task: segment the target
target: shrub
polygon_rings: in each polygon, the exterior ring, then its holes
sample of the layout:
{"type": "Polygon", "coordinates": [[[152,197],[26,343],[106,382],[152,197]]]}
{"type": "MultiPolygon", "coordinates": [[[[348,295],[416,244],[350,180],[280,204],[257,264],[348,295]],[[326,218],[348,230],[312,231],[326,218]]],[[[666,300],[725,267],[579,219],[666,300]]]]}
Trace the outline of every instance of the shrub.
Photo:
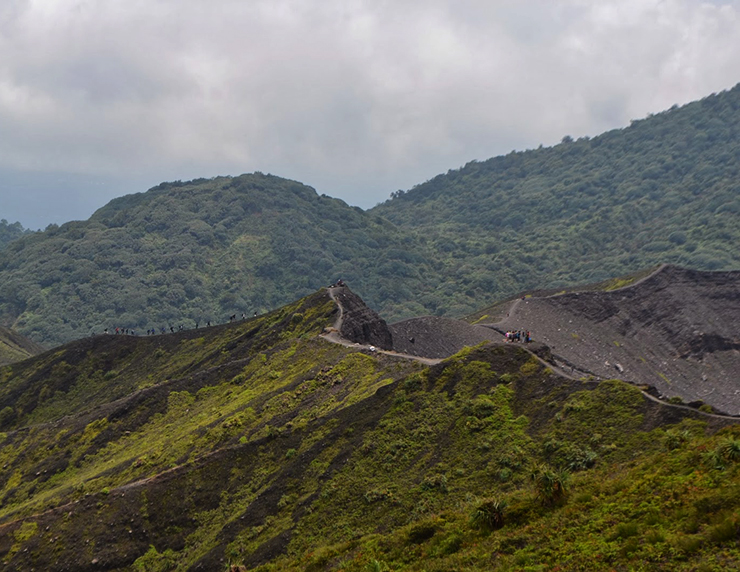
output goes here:
{"type": "Polygon", "coordinates": [[[373,489],[368,491],[364,494],[364,498],[367,503],[371,503],[383,501],[392,498],[393,496],[392,492],[387,489],[373,489]]]}
{"type": "Polygon", "coordinates": [[[508,505],[507,499],[487,499],[477,505],[471,514],[471,524],[479,529],[494,530],[500,528],[504,523],[504,515],[508,505]]]}
{"type": "Polygon", "coordinates": [[[589,448],[584,449],[576,448],[570,451],[569,451],[566,457],[568,469],[573,472],[587,469],[593,467],[598,457],[597,453],[589,448]]]}
{"type": "Polygon", "coordinates": [[[707,533],[708,539],[715,543],[720,543],[736,539],[738,535],[738,522],[732,517],[726,519],[722,522],[710,528],[707,533]]]}
{"type": "Polygon", "coordinates": [[[727,437],[719,445],[718,449],[723,459],[732,463],[736,462],[740,460],[740,440],[731,437],[727,437]]]}
{"type": "Polygon", "coordinates": [[[664,444],[667,450],[674,450],[678,448],[683,444],[690,439],[691,435],[687,430],[679,431],[674,428],[666,430],[664,438],[664,444]]]}
{"type": "Polygon", "coordinates": [[[679,551],[687,555],[691,554],[699,550],[703,544],[703,540],[700,536],[694,535],[677,535],[672,541],[673,546],[679,551]]]}
{"type": "Polygon", "coordinates": [[[425,477],[420,486],[421,489],[429,491],[436,490],[444,493],[448,493],[448,489],[446,476],[442,475],[430,475],[432,476],[425,477]]]}
{"type": "Polygon", "coordinates": [[[617,526],[614,538],[629,538],[638,535],[638,527],[636,523],[630,522],[625,523],[621,523],[617,526]]]}
{"type": "Polygon", "coordinates": [[[645,536],[645,541],[651,544],[655,544],[665,542],[665,535],[662,530],[656,530],[649,530],[645,536]]]}
{"type": "Polygon", "coordinates": [[[368,572],[386,572],[389,570],[388,565],[381,561],[375,559],[372,560],[366,565],[365,570],[368,572]]]}
{"type": "Polygon", "coordinates": [[[448,555],[453,554],[457,552],[461,549],[463,541],[462,536],[458,533],[452,533],[440,543],[436,551],[436,555],[448,555]]]}
{"type": "Polygon", "coordinates": [[[536,495],[542,504],[547,505],[555,505],[560,504],[566,500],[568,492],[568,487],[570,476],[566,471],[556,471],[546,466],[536,466],[531,473],[531,479],[534,483],[536,495]]]}

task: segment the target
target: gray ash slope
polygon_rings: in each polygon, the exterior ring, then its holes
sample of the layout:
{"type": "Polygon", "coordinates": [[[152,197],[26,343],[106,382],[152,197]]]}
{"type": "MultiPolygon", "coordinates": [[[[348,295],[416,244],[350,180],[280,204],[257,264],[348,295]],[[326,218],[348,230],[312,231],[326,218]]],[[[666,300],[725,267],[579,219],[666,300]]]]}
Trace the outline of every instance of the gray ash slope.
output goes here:
{"type": "Polygon", "coordinates": [[[599,378],[618,378],[655,387],[664,397],[678,397],[687,402],[700,400],[724,412],[735,415],[740,414],[740,272],[703,272],[667,266],[631,286],[608,292],[577,292],[540,298],[534,297],[514,301],[507,317],[489,326],[501,331],[512,329],[530,329],[535,340],[547,344],[562,365],[570,365],[574,373],[581,375],[591,374],[599,378]]]}
{"type": "Polygon", "coordinates": [[[446,358],[467,346],[475,345],[487,341],[501,341],[501,334],[489,328],[472,325],[460,320],[434,316],[427,316],[407,320],[389,325],[392,334],[393,348],[397,352],[429,358],[446,358]]]}

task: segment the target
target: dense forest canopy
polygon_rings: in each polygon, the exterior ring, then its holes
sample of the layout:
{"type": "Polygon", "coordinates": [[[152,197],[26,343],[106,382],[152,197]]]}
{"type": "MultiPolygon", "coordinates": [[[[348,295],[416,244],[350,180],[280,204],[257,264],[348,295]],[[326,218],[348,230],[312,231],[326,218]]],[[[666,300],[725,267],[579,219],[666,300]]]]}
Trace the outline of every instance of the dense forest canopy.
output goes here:
{"type": "Polygon", "coordinates": [[[23,228],[20,222],[10,223],[5,219],[0,219],[0,250],[4,249],[7,244],[29,232],[29,230],[23,228]]]}
{"type": "Polygon", "coordinates": [[[591,139],[564,139],[561,144],[471,163],[438,176],[366,212],[321,194],[302,184],[263,173],[161,184],[147,192],[114,199],[88,219],[25,235],[20,225],[2,224],[0,233],[14,229],[16,234],[0,254],[0,322],[48,345],[118,326],[139,330],[220,321],[231,315],[264,311],[292,301],[341,276],[389,321],[421,314],[462,315],[523,290],[597,281],[665,262],[705,270],[740,269],[740,252],[732,246],[740,243],[740,91],[738,87],[650,117],[591,139]]]}
{"type": "Polygon", "coordinates": [[[310,293],[340,276],[352,282],[375,302],[397,300],[399,291],[392,284],[400,275],[413,284],[426,264],[421,256],[407,253],[403,236],[378,218],[330,197],[322,196],[302,184],[268,175],[254,174],[233,178],[229,177],[159,185],[148,192],[122,197],[101,208],[87,221],[75,221],[34,234],[10,244],[0,258],[0,304],[4,321],[37,340],[55,343],[108,328],[125,327],[142,332],[154,328],[222,322],[228,315],[261,313],[299,295],[310,293]]]}
{"type": "Polygon", "coordinates": [[[568,137],[558,146],[500,156],[440,175],[404,193],[394,193],[393,198],[372,210],[402,227],[413,229],[446,263],[448,274],[464,281],[478,299],[487,292],[511,292],[513,285],[524,288],[570,284],[576,281],[595,281],[662,262],[709,270],[740,268],[740,252],[734,247],[740,240],[740,85],[731,90],[633,123],[629,127],[574,141],[568,137]]]}

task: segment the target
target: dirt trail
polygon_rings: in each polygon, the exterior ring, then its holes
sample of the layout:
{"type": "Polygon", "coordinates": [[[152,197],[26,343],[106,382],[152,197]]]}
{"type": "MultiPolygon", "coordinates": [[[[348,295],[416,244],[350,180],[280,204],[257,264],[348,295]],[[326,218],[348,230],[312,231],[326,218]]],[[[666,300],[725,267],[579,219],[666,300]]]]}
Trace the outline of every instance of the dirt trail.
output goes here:
{"type": "MultiPolygon", "coordinates": [[[[359,344],[343,338],[340,334],[344,312],[341,301],[334,296],[333,288],[329,288],[329,294],[338,306],[339,314],[332,331],[319,336],[329,341],[349,347],[353,347],[373,351],[370,345],[359,344]]],[[[578,380],[582,377],[570,374],[558,365],[558,360],[575,372],[580,369],[578,364],[554,355],[552,362],[546,361],[522,343],[520,347],[535,357],[542,364],[558,375],[571,380],[578,380]]],[[[645,398],[666,407],[694,412],[709,418],[738,420],[738,416],[715,413],[703,412],[694,407],[668,402],[640,389],[645,398]]],[[[517,319],[516,313],[522,302],[526,303],[533,298],[526,299],[516,298],[509,308],[507,318],[496,323],[468,327],[477,329],[485,327],[499,332],[511,328],[512,322],[517,319]]],[[[430,366],[439,363],[445,358],[433,358],[397,351],[382,350],[374,348],[375,352],[420,362],[430,366]]],[[[662,265],[654,272],[627,286],[608,292],[620,294],[626,290],[636,289],[642,284],[670,268],[666,265],[662,265]]],[[[438,318],[422,318],[406,321],[418,328],[418,322],[425,320],[434,320],[434,326],[444,326],[444,322],[439,322],[438,318]]],[[[400,325],[396,324],[390,327],[394,332],[394,336],[398,337],[400,325]]],[[[394,340],[394,346],[404,344],[405,340],[394,340]]],[[[611,376],[593,376],[597,379],[615,378],[611,376]]],[[[557,298],[558,294],[539,299],[557,298]]],[[[491,340],[491,343],[505,345],[495,340],[491,340]]],[[[438,337],[444,337],[444,332],[439,332],[438,337]]]]}
{"type": "Polygon", "coordinates": [[[571,369],[576,377],[592,375],[598,379],[619,378],[634,384],[655,387],[662,397],[681,397],[685,403],[704,402],[727,413],[730,419],[740,413],[740,312],[740,272],[701,272],[663,265],[652,273],[624,287],[609,291],[586,290],[538,297],[519,298],[511,303],[506,317],[496,322],[480,325],[502,332],[508,330],[530,330],[535,341],[541,341],[550,347],[556,360],[571,369]]]}
{"type": "Polygon", "coordinates": [[[338,307],[339,313],[337,318],[331,330],[318,336],[328,341],[348,347],[366,350],[372,353],[381,353],[387,355],[416,361],[428,365],[434,365],[440,363],[441,359],[418,356],[390,350],[381,349],[371,344],[363,344],[346,339],[341,334],[345,312],[343,305],[340,300],[335,294],[339,289],[331,286],[328,290],[329,295],[338,307]]]}

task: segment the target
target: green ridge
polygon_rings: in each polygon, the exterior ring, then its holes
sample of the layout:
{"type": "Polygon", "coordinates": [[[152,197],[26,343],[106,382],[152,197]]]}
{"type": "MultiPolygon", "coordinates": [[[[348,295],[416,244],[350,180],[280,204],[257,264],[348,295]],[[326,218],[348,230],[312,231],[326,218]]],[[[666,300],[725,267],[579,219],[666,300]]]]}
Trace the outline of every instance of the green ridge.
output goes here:
{"type": "Polygon", "coordinates": [[[227,570],[228,564],[263,570],[452,570],[582,569],[595,561],[619,570],[637,566],[690,570],[737,566],[738,496],[737,481],[740,436],[734,422],[648,401],[638,389],[619,381],[585,382],[558,377],[523,347],[488,345],[469,348],[435,366],[333,344],[316,336],[336,318],[335,307],[324,290],[259,318],[202,330],[154,337],[101,336],[81,340],[2,370],[2,404],[21,403],[3,422],[0,451],[0,557],[5,569],[95,569],[114,570],[227,570]],[[71,380],[42,396],[44,386],[71,380]]]}

